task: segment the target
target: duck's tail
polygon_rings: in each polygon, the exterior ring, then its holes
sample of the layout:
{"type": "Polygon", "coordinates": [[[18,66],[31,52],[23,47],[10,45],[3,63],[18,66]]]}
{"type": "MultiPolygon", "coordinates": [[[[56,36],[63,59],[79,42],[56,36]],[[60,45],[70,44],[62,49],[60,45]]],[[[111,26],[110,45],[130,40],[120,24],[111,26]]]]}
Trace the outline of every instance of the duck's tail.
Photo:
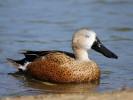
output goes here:
{"type": "Polygon", "coordinates": [[[18,69],[20,70],[18,71],[22,71],[25,70],[25,69],[27,65],[28,63],[29,65],[29,62],[25,62],[25,59],[19,60],[14,60],[7,58],[7,61],[12,65],[18,69]]]}

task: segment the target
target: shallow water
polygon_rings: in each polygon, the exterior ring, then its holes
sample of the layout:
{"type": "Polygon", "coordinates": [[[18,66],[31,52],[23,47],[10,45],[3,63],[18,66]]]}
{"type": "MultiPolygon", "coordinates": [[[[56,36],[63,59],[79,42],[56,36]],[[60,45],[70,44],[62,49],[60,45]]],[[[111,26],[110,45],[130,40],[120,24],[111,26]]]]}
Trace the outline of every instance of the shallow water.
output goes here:
{"type": "Polygon", "coordinates": [[[1,0],[0,3],[0,56],[1,54],[0,61],[0,97],[10,97],[30,95],[45,94],[73,93],[79,93],[81,94],[93,92],[104,92],[116,90],[126,88],[133,88],[133,51],[133,1],[129,0],[82,0],[46,0],[31,0],[33,1],[25,0],[1,0]],[[114,52],[119,56],[119,60],[111,59],[107,58],[96,52],[92,50],[88,53],[91,60],[95,61],[99,66],[102,72],[100,80],[94,82],[75,84],[52,84],[38,81],[24,75],[20,73],[18,73],[17,69],[8,64],[8,62],[4,59],[7,58],[21,59],[24,56],[16,53],[20,51],[31,50],[61,50],[65,51],[72,52],[71,45],[71,39],[74,32],[78,29],[84,27],[86,27],[94,30],[104,45],[114,52]]]}

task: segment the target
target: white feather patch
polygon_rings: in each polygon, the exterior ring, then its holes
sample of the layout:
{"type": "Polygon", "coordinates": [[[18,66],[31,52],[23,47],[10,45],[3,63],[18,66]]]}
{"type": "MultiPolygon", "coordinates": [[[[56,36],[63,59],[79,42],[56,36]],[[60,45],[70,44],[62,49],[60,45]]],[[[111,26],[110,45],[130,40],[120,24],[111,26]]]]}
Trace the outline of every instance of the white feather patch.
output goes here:
{"type": "Polygon", "coordinates": [[[26,61],[28,62],[24,63],[23,67],[22,65],[18,67],[20,68],[19,69],[25,70],[27,65],[31,63],[31,62],[26,61]]]}

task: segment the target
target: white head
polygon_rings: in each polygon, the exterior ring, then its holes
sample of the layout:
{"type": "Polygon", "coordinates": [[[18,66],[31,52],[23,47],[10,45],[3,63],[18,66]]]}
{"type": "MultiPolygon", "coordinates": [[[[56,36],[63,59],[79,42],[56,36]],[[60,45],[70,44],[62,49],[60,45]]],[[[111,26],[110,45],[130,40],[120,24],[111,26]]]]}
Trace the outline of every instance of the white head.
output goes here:
{"type": "Polygon", "coordinates": [[[88,50],[93,49],[98,52],[103,54],[105,56],[111,58],[116,58],[116,59],[118,58],[117,55],[116,55],[105,47],[100,41],[96,35],[96,33],[91,30],[90,30],[86,28],[82,28],[75,32],[74,36],[73,34],[73,39],[72,44],[73,50],[77,59],[84,60],[88,60],[88,50]]]}
{"type": "Polygon", "coordinates": [[[91,49],[92,46],[95,41],[96,37],[96,33],[93,31],[86,28],[82,28],[75,32],[74,36],[73,34],[73,48],[76,48],[74,47],[78,48],[83,49],[87,51],[90,49],[91,49]]]}

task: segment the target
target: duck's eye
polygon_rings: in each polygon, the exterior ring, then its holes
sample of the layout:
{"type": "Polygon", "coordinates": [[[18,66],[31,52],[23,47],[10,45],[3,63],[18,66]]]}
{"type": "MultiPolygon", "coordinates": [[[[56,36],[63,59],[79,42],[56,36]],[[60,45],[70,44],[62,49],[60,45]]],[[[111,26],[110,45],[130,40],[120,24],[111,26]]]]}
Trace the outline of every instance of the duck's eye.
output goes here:
{"type": "Polygon", "coordinates": [[[85,37],[89,38],[88,34],[87,36],[86,34],[85,37]]]}

